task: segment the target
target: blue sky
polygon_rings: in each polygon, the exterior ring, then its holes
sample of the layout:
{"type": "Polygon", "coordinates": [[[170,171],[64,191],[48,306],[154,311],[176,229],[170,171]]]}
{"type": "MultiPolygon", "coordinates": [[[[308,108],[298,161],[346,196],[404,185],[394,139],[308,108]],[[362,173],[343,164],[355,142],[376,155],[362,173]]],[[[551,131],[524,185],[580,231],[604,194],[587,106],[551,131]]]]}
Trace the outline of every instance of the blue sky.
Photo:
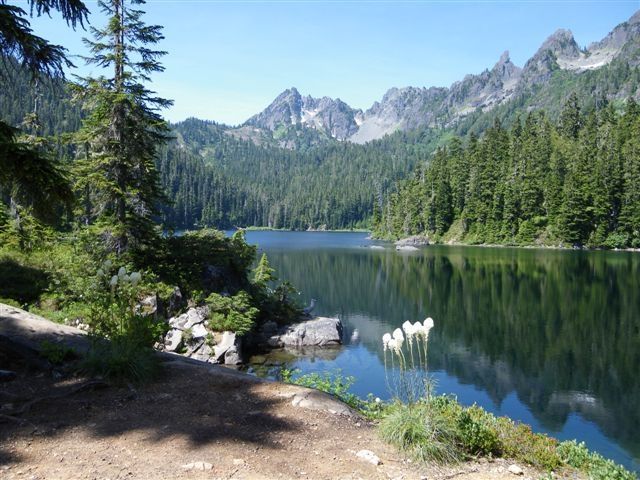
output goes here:
{"type": "MultiPolygon", "coordinates": [[[[169,52],[163,61],[167,71],[154,76],[154,88],[163,96],[175,100],[175,105],[164,114],[172,122],[191,116],[237,125],[263,109],[284,89],[294,86],[303,94],[340,98],[355,108],[367,109],[392,86],[448,86],[468,73],[478,73],[494,64],[504,50],[509,50],[513,62],[521,66],[557,28],[570,28],[581,47],[600,39],[640,8],[640,0],[614,1],[357,1],[278,1],[148,0],[146,22],[163,25],[166,38],[159,47],[169,52]]],[[[72,54],[84,54],[81,38],[88,32],[71,30],[54,15],[53,19],[45,18],[33,19],[34,31],[55,43],[65,45],[72,54]]],[[[99,26],[104,22],[94,1],[88,1],[92,23],[99,26]]]]}

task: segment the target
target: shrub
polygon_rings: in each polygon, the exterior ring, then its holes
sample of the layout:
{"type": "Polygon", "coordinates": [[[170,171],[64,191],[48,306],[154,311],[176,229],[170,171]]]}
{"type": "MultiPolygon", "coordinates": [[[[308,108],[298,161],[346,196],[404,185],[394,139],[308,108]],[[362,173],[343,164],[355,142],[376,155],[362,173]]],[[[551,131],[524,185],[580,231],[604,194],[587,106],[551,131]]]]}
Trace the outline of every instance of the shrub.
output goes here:
{"type": "Polygon", "coordinates": [[[191,328],[186,328],[182,333],[182,340],[185,345],[191,345],[193,342],[194,338],[193,331],[191,328]]]}
{"type": "Polygon", "coordinates": [[[496,426],[499,438],[503,447],[503,451],[505,456],[521,460],[529,464],[545,469],[551,470],[561,466],[561,459],[557,452],[557,440],[542,434],[534,433],[528,425],[515,422],[505,417],[501,417],[497,419],[496,426]]]}
{"type": "Polygon", "coordinates": [[[457,434],[462,444],[465,451],[474,455],[483,455],[496,456],[501,454],[502,450],[502,446],[495,428],[495,418],[487,413],[482,409],[474,405],[471,407],[463,410],[459,416],[457,424],[458,433],[457,434]]]}
{"type": "Polygon", "coordinates": [[[238,335],[242,335],[250,331],[253,327],[255,323],[255,319],[258,313],[258,309],[252,306],[249,295],[245,291],[241,291],[233,296],[224,296],[214,293],[207,297],[206,302],[210,310],[210,314],[209,327],[215,331],[233,331],[238,335]]]}
{"type": "Polygon", "coordinates": [[[45,340],[40,344],[40,355],[52,364],[55,365],[60,365],[66,360],[75,357],[75,351],[71,348],[65,346],[65,345],[53,343],[45,340]]]}
{"type": "Polygon", "coordinates": [[[557,451],[563,463],[570,466],[586,472],[590,478],[608,480],[636,480],[636,475],[611,461],[594,452],[590,452],[586,447],[584,443],[578,443],[575,440],[562,442],[558,447],[557,451]]]}
{"type": "Polygon", "coordinates": [[[112,275],[112,263],[106,260],[98,272],[97,280],[88,299],[90,310],[87,320],[94,336],[92,347],[83,365],[83,369],[90,374],[98,374],[117,380],[130,380],[136,382],[142,382],[153,378],[158,365],[152,346],[166,332],[167,326],[162,322],[156,322],[152,317],[138,314],[136,309],[141,276],[137,271],[127,275],[126,267],[120,267],[117,274],[112,275]]]}

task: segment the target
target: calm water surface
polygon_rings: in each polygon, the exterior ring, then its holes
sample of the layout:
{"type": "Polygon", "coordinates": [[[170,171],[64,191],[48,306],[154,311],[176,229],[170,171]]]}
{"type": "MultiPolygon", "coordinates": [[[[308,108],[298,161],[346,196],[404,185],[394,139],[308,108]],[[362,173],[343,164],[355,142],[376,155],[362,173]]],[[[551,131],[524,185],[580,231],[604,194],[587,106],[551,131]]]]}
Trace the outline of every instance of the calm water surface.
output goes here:
{"type": "Polygon", "coordinates": [[[576,439],[633,470],[640,471],[640,254],[623,252],[585,252],[500,248],[430,246],[418,252],[396,252],[391,245],[368,240],[365,233],[283,232],[248,232],[247,240],[266,252],[279,277],[291,281],[301,292],[301,303],[317,298],[315,314],[340,317],[345,325],[345,347],[289,361],[288,366],[308,372],[340,369],[357,379],[351,391],[364,397],[369,393],[387,399],[381,337],[407,320],[421,320],[430,315],[436,321],[429,340],[429,369],[437,383],[437,392],[454,394],[463,405],[476,403],[492,412],[531,424],[534,429],[562,439],[576,439]],[[376,245],[387,247],[383,250],[370,247],[376,245]]]}

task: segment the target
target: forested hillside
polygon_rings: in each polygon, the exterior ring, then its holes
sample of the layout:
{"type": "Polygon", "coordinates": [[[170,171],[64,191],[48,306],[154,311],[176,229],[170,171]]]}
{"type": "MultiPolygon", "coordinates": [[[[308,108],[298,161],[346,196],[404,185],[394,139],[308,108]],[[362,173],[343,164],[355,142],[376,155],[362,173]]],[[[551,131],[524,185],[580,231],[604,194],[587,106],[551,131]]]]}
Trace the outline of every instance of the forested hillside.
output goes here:
{"type": "Polygon", "coordinates": [[[633,99],[628,100],[623,113],[617,113],[613,104],[600,103],[598,108],[582,112],[576,95],[571,95],[557,121],[553,123],[543,111],[533,112],[517,120],[508,131],[497,121],[482,138],[472,135],[467,139],[455,138],[445,147],[439,149],[429,163],[416,170],[412,178],[402,183],[397,193],[392,194],[384,206],[382,216],[374,219],[376,232],[381,236],[394,237],[425,233],[436,240],[474,243],[535,244],[602,247],[640,247],[640,109],[633,99]]]}
{"type": "Polygon", "coordinates": [[[226,134],[224,128],[212,122],[190,119],[173,126],[178,138],[167,153],[167,159],[160,159],[160,168],[163,173],[163,184],[167,185],[177,208],[168,214],[177,226],[199,223],[209,224],[212,218],[223,220],[222,225],[257,225],[278,228],[306,229],[310,227],[349,228],[367,225],[374,199],[380,198],[394,181],[401,178],[421,159],[428,158],[441,137],[441,132],[431,131],[400,133],[363,146],[336,142],[302,151],[295,151],[266,145],[259,146],[226,134]],[[186,176],[174,177],[164,165],[177,157],[187,160],[182,168],[186,176]],[[223,192],[212,192],[205,186],[222,178],[228,183],[223,192]],[[223,204],[227,207],[219,218],[215,216],[223,204]],[[195,174],[196,170],[209,173],[205,175],[195,174]],[[180,207],[189,204],[193,209],[180,207]]]}
{"type": "MultiPolygon", "coordinates": [[[[609,49],[618,53],[596,68],[586,65],[593,60],[578,49],[568,31],[560,31],[550,37],[522,69],[512,65],[506,53],[491,70],[469,76],[445,90],[391,89],[380,104],[371,108],[394,124],[400,125],[395,132],[368,143],[358,144],[344,140],[355,128],[349,117],[360,114],[338,100],[303,97],[294,89],[288,90],[263,112],[241,127],[233,127],[193,118],[171,125],[173,139],[158,151],[157,166],[168,201],[159,209],[165,227],[180,229],[210,226],[223,228],[250,225],[290,229],[370,227],[375,205],[379,209],[395,189],[395,183],[408,177],[416,166],[429,164],[435,149],[457,135],[465,145],[470,134],[480,136],[499,120],[503,128],[510,128],[530,112],[545,110],[545,119],[552,123],[557,121],[562,106],[573,92],[577,95],[577,104],[582,111],[602,110],[605,103],[620,111],[627,97],[638,97],[640,81],[637,14],[592,48],[594,56],[609,49]],[[432,101],[440,104],[438,112],[429,110],[432,101]],[[469,99],[484,99],[477,106],[469,99]],[[507,88],[517,78],[517,88],[507,88]],[[293,114],[299,123],[290,124],[293,114]]],[[[40,80],[36,86],[27,74],[12,67],[0,96],[0,116],[11,125],[19,125],[28,114],[37,110],[41,136],[78,131],[82,114],[61,82],[40,80]]],[[[386,225],[384,235],[397,235],[415,228],[386,225]]],[[[64,149],[69,161],[83,154],[64,149]]],[[[406,218],[416,216],[411,212],[403,212],[406,218]]],[[[444,161],[436,156],[435,163],[444,161]]]]}

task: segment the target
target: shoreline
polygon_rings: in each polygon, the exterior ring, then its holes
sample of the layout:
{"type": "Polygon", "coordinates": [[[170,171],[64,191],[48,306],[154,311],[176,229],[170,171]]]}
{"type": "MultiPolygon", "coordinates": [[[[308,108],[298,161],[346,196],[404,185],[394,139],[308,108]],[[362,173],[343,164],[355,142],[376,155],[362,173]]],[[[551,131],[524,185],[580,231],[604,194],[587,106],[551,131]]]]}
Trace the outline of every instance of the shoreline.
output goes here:
{"type": "MultiPolygon", "coordinates": [[[[477,244],[461,242],[444,242],[437,241],[418,247],[420,249],[431,246],[448,246],[471,247],[514,249],[539,250],[573,251],[578,252],[595,252],[599,251],[610,252],[625,252],[640,253],[640,248],[631,247],[622,249],[620,248],[590,248],[584,247],[580,248],[570,247],[566,247],[558,245],[524,245],[504,244],[482,243],[477,244]]],[[[372,236],[370,240],[375,240],[385,242],[394,245],[398,242],[405,240],[412,237],[403,237],[394,240],[386,238],[372,236]]]]}

